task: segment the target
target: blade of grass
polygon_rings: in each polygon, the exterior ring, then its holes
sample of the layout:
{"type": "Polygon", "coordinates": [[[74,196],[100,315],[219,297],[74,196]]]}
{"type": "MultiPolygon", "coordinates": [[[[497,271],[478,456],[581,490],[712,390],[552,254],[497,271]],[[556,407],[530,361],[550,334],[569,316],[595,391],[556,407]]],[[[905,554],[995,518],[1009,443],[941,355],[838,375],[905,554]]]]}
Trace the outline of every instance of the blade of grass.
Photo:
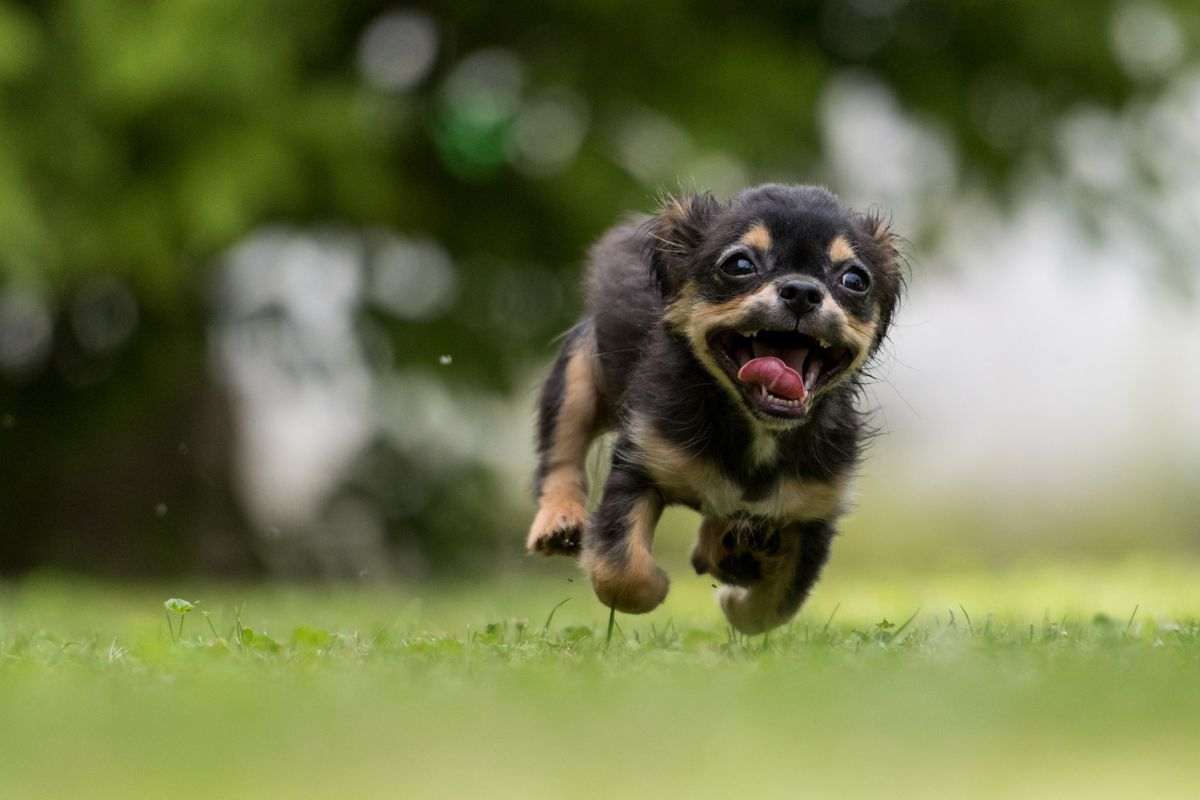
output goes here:
{"type": "Polygon", "coordinates": [[[560,608],[572,598],[567,597],[555,605],[549,613],[543,627],[543,635],[547,633],[553,618],[558,609],[560,608]]]}
{"type": "Polygon", "coordinates": [[[827,632],[835,616],[840,608],[840,601],[832,611],[822,629],[822,634],[827,632]]]}
{"type": "Polygon", "coordinates": [[[900,634],[913,622],[920,611],[919,607],[909,618],[891,633],[885,641],[889,643],[895,641],[900,634]]]}
{"type": "Polygon", "coordinates": [[[1125,629],[1125,633],[1127,636],[1133,624],[1135,618],[1140,608],[1140,604],[1136,604],[1130,616],[1125,629]]]}
{"type": "Polygon", "coordinates": [[[201,613],[213,634],[214,638],[218,641],[223,642],[224,641],[216,629],[208,612],[203,610],[201,613]]]}

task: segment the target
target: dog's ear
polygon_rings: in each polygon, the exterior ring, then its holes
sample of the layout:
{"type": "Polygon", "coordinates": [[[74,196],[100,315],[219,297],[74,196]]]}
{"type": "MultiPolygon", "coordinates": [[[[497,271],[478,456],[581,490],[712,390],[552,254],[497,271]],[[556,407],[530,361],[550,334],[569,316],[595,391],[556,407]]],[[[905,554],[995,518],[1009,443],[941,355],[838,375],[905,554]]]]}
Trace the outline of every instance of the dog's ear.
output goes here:
{"type": "Polygon", "coordinates": [[[901,250],[901,237],[892,230],[891,220],[878,211],[872,211],[858,216],[858,221],[869,242],[869,257],[885,285],[880,311],[875,347],[879,346],[886,335],[897,306],[905,289],[904,260],[901,250]]]}
{"type": "Polygon", "coordinates": [[[712,194],[706,192],[679,196],[665,196],[658,213],[648,222],[649,233],[650,261],[654,277],[665,299],[674,296],[681,286],[689,262],[696,249],[703,242],[704,235],[723,206],[712,194]]]}
{"type": "Polygon", "coordinates": [[[860,223],[871,240],[879,257],[881,269],[899,274],[900,264],[899,236],[895,234],[891,226],[891,221],[878,211],[872,211],[860,216],[860,223]]]}

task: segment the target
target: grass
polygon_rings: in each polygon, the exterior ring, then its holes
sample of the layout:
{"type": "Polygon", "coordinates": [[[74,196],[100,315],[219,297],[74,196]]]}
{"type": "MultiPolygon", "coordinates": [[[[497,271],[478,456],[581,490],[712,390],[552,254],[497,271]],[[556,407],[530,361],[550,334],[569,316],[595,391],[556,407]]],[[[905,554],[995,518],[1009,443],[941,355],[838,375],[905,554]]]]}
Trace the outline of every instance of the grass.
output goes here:
{"type": "Polygon", "coordinates": [[[646,617],[617,616],[609,634],[609,614],[565,565],[532,565],[523,573],[470,584],[389,588],[185,585],[129,587],[44,576],[0,587],[0,798],[57,797],[680,797],[1195,797],[1200,777],[1200,563],[1177,559],[866,574],[836,563],[797,622],[766,637],[736,637],[719,621],[706,581],[681,574],[664,609],[646,617]]]}

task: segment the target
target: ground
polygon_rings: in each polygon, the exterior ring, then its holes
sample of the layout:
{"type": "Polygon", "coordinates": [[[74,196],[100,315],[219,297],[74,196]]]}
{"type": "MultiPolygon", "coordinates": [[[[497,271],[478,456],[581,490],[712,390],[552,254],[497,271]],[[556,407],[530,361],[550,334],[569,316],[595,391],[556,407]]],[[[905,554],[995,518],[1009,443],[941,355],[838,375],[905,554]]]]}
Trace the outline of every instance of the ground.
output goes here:
{"type": "Polygon", "coordinates": [[[708,583],[672,563],[676,583],[665,607],[646,617],[619,616],[607,643],[607,614],[568,565],[534,565],[522,573],[468,584],[313,588],[178,584],[129,586],[42,575],[0,587],[0,797],[178,798],[453,797],[1196,797],[1200,780],[1200,560],[1177,559],[928,569],[834,566],[794,625],[765,637],[735,638],[719,620],[708,583]],[[163,607],[174,596],[197,604],[186,615],[163,607]]]}

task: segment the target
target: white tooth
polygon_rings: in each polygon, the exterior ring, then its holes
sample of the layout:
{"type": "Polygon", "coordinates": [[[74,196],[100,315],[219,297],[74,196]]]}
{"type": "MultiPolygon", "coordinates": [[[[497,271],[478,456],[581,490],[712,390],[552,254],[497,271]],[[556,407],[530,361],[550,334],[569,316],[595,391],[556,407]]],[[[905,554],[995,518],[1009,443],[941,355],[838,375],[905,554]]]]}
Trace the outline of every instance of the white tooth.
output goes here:
{"type": "Polygon", "coordinates": [[[831,346],[828,341],[823,339],[819,339],[819,343],[822,348],[827,349],[831,346]]]}

